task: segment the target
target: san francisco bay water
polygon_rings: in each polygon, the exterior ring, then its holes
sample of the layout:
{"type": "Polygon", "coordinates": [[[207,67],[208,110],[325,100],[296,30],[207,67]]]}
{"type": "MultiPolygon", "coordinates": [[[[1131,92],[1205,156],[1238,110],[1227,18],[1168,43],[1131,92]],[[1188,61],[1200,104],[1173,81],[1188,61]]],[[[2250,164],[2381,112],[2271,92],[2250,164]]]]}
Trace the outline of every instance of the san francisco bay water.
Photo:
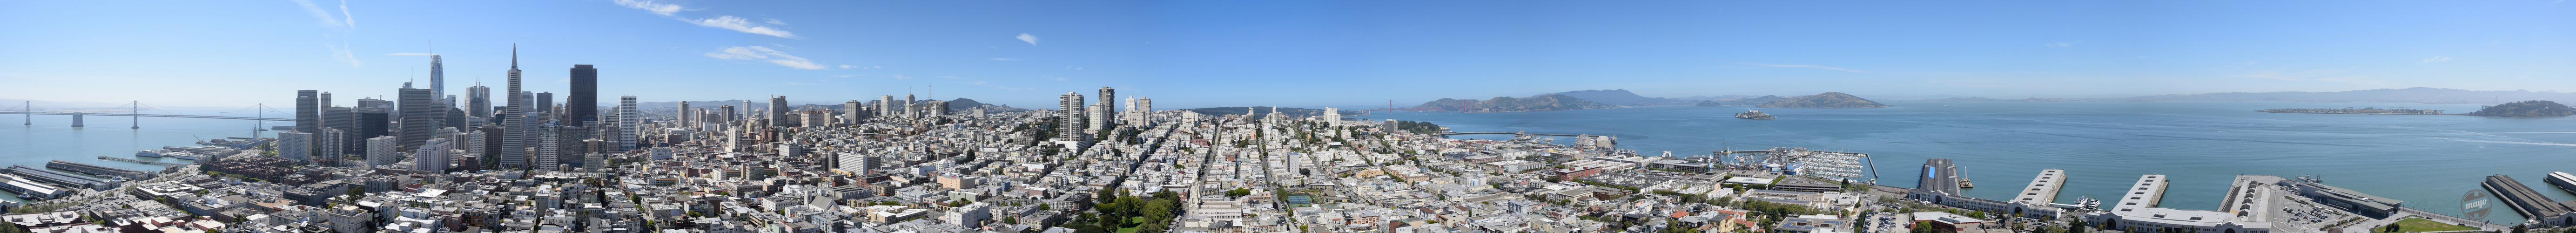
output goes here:
{"type": "MultiPolygon", "coordinates": [[[[2165,174],[2173,180],[2162,207],[2185,209],[2215,209],[2233,176],[2241,174],[2290,177],[2301,174],[2319,175],[2327,184],[2403,201],[2412,208],[2459,215],[2463,193],[2480,191],[2478,184],[2486,175],[2509,175],[2560,201],[2571,196],[2541,182],[2548,172],[2576,171],[2576,118],[2504,118],[2443,115],[2379,115],[2266,113],[2253,110],[2276,108],[2400,107],[2466,113],[2481,107],[2471,104],[2280,102],[1989,102],[1891,101],[1888,108],[1837,109],[1665,106],[1543,112],[1485,113],[1403,113],[1353,116],[1357,118],[1429,121],[1463,133],[1496,131],[1565,134],[1619,135],[1619,146],[1652,156],[1668,150],[1679,156],[1703,156],[1727,146],[1739,150],[1793,147],[1872,154],[1878,183],[1911,188],[1920,165],[1928,158],[1953,158],[1963,174],[1984,188],[1965,190],[1968,196],[2001,200],[2011,198],[2042,169],[2066,169],[2070,177],[2058,201],[2066,204],[2078,197],[2112,199],[2142,174],[2165,174]],[[1779,117],[1771,120],[1735,119],[1731,115],[1754,108],[1779,117]]],[[[2506,208],[2494,208],[2488,221],[2510,223],[2521,219],[2506,208]]],[[[1452,138],[1505,138],[1509,135],[1460,135],[1452,138]]]]}
{"type": "MultiPolygon", "coordinates": [[[[170,163],[188,164],[194,161],[171,158],[142,158],[134,156],[135,151],[157,149],[167,146],[195,146],[197,140],[252,136],[253,120],[139,117],[125,117],[85,116],[86,127],[71,127],[71,116],[0,114],[0,166],[19,165],[41,168],[52,159],[127,169],[160,172],[166,166],[160,165],[97,159],[104,156],[170,163]],[[140,129],[129,128],[139,123],[140,129]]],[[[172,109],[179,114],[217,114],[236,109],[172,109]]],[[[266,116],[273,118],[291,118],[291,115],[272,112],[266,116]]],[[[276,131],[260,132],[259,137],[274,137],[276,131]]],[[[264,125],[292,125],[292,122],[265,122],[264,125]]],[[[224,116],[253,116],[248,111],[224,116]]],[[[17,200],[13,195],[0,195],[0,199],[17,200]]]]}

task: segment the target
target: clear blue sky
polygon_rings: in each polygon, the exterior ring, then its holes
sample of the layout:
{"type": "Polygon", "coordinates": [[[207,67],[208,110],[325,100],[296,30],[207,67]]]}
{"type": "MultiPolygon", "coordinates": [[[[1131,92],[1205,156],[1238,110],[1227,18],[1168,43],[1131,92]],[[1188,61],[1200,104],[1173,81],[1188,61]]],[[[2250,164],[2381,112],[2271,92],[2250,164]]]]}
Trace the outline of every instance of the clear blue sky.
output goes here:
{"type": "Polygon", "coordinates": [[[1932,95],[2025,96],[2341,90],[2420,87],[2490,90],[2576,91],[2576,5],[2558,0],[2514,1],[1658,1],[679,1],[661,0],[387,1],[0,1],[0,99],[112,102],[139,100],[159,106],[291,105],[293,90],[318,89],[350,96],[389,96],[407,79],[426,86],[427,57],[404,53],[444,53],[451,95],[476,81],[500,90],[511,44],[516,42],[531,90],[565,92],[567,69],[575,63],[600,67],[602,101],[635,94],[645,101],[756,99],[775,94],[804,102],[834,103],[938,87],[938,98],[964,97],[1024,107],[1048,106],[1062,92],[1117,87],[1123,95],[1154,97],[1164,108],[1231,106],[1377,106],[1391,99],[1405,106],[1439,98],[1484,98],[1589,89],[1628,89],[1648,96],[1803,95],[1832,90],[1865,96],[1932,95]]]}

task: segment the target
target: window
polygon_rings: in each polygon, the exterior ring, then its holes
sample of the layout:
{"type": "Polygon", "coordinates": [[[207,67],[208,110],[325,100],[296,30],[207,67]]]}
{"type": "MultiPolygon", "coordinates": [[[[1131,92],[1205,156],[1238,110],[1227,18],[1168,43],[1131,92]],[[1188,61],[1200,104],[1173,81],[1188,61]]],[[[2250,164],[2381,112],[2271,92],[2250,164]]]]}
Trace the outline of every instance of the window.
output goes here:
{"type": "Polygon", "coordinates": [[[2141,187],[2136,189],[2140,190],[2146,190],[2149,188],[2143,187],[2141,187]]]}
{"type": "Polygon", "coordinates": [[[2135,194],[2145,194],[2142,192],[2134,192],[2136,193],[2132,193],[2135,194]]]}

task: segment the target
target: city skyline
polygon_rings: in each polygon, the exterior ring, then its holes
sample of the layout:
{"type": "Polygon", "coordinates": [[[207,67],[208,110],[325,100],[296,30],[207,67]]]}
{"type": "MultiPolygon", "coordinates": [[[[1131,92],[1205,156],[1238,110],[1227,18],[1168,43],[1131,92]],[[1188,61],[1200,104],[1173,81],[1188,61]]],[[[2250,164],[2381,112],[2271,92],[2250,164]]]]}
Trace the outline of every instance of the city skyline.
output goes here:
{"type": "Polygon", "coordinates": [[[2217,92],[2326,91],[2419,87],[2489,90],[2567,91],[2576,44],[2562,39],[2575,33],[2563,2],[2531,1],[2458,3],[2230,2],[2097,3],[1744,3],[1658,2],[1619,4],[1567,4],[1522,2],[1072,3],[999,4],[992,2],[742,3],[620,0],[545,2],[281,2],[266,4],[171,3],[134,6],[53,2],[1,2],[0,17],[23,22],[54,21],[112,10],[158,16],[78,20],[0,30],[28,41],[0,47],[0,53],[53,55],[0,58],[3,99],[87,102],[144,101],[159,106],[229,107],[291,104],[281,95],[203,96],[207,88],[256,93],[321,90],[349,97],[395,98],[400,82],[433,83],[429,54],[441,54],[448,89],[504,79],[510,44],[520,43],[531,92],[569,93],[571,64],[594,64],[600,71],[599,95],[640,95],[650,102],[744,100],[761,95],[785,95],[826,105],[887,94],[929,94],[928,86],[940,86],[940,99],[968,98],[1021,107],[1042,107],[1053,92],[1111,87],[1165,99],[1165,106],[1188,108],[1249,105],[1376,106],[1392,99],[1403,106],[1439,98],[1483,98],[1593,89],[1628,89],[1647,96],[1801,95],[1832,90],[1860,95],[2068,96],[2186,94],[2217,92]],[[438,12],[469,12],[480,17],[447,17],[438,12]],[[1316,89],[1356,94],[1306,95],[1316,89]]]}

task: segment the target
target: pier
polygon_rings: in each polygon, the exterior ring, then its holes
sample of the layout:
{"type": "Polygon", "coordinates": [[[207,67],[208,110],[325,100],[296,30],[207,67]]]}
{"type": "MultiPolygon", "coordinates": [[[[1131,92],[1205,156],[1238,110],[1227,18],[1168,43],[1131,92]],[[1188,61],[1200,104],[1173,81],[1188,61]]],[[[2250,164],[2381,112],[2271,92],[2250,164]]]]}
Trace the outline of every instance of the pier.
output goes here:
{"type": "Polygon", "coordinates": [[[2065,174],[2063,169],[2045,169],[2026,186],[2020,195],[2009,201],[2023,203],[2031,205],[2044,206],[2054,202],[2054,198],[2058,195],[2065,181],[2065,174]]]}
{"type": "Polygon", "coordinates": [[[1959,176],[1956,167],[1949,158],[1933,158],[1926,161],[1922,169],[1922,173],[1918,183],[1917,189],[1946,194],[1961,194],[1957,180],[1959,176]]]}
{"type": "Polygon", "coordinates": [[[2141,176],[2140,180],[2121,199],[2116,201],[2119,205],[2114,208],[2105,208],[2119,211],[2130,211],[2159,206],[2162,195],[2166,190],[2170,181],[2159,174],[2147,174],[2141,176]]]}
{"type": "Polygon", "coordinates": [[[108,156],[100,156],[99,159],[107,160],[111,160],[133,162],[150,164],[165,165],[175,166],[180,165],[187,165],[185,164],[169,163],[163,162],[147,161],[131,159],[114,157],[108,156]]]}
{"type": "Polygon", "coordinates": [[[152,177],[154,173],[141,171],[108,167],[58,160],[53,160],[45,166],[48,168],[92,175],[99,175],[123,177],[127,179],[138,180],[148,179],[152,177]]]}
{"type": "Polygon", "coordinates": [[[7,168],[8,172],[33,181],[55,184],[65,187],[74,188],[104,189],[114,186],[107,181],[87,176],[57,172],[39,168],[29,167],[22,165],[13,165],[7,168]]]}
{"type": "Polygon", "coordinates": [[[2571,212],[2564,204],[2556,202],[2515,180],[2508,176],[2502,175],[2491,175],[2480,185],[2492,193],[2496,198],[2505,202],[2516,211],[2527,217],[2546,217],[2571,212]]]}

